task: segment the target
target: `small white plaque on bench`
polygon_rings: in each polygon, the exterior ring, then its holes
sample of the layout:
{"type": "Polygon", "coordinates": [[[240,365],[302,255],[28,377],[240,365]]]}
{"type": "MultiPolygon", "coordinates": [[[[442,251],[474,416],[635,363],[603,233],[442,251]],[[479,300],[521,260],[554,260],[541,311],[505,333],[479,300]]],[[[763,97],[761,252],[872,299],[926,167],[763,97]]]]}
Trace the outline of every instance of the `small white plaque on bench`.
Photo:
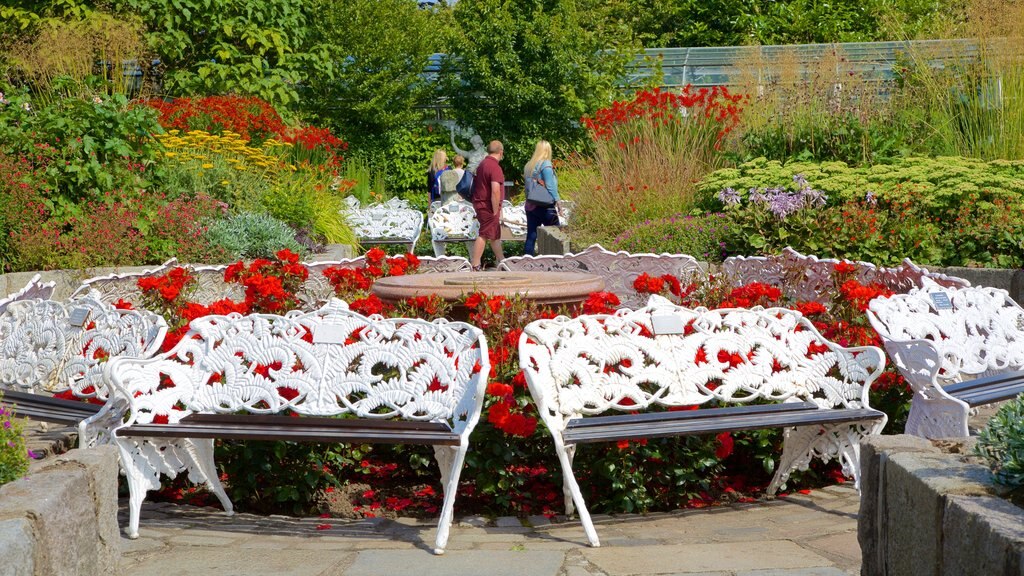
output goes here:
{"type": "Polygon", "coordinates": [[[663,335],[682,334],[684,331],[684,325],[681,317],[673,314],[667,314],[665,315],[655,315],[651,316],[653,334],[658,335],[663,335]]]}
{"type": "Polygon", "coordinates": [[[930,297],[937,311],[938,310],[952,310],[953,306],[948,295],[944,292],[934,292],[929,294],[930,297]]]}
{"type": "Polygon", "coordinates": [[[313,335],[313,344],[344,344],[349,334],[348,334],[343,326],[334,324],[321,324],[315,328],[313,335]]]}
{"type": "Polygon", "coordinates": [[[86,323],[90,314],[90,308],[76,308],[69,314],[69,324],[74,327],[83,327],[86,323]]]}

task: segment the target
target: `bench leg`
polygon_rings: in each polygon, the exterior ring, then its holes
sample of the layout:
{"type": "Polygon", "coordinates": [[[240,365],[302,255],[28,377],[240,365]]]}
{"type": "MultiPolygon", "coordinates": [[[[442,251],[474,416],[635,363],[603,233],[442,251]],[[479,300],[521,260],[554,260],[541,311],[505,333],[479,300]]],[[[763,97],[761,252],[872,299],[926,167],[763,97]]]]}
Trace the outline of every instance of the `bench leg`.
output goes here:
{"type": "Polygon", "coordinates": [[[954,398],[946,397],[927,398],[915,392],[904,433],[931,439],[969,436],[968,423],[970,409],[967,404],[954,398]]]}
{"type": "MultiPolygon", "coordinates": [[[[573,491],[569,479],[573,476],[570,474],[563,474],[563,496],[565,507],[565,513],[567,517],[571,517],[575,512],[573,491]]],[[[565,449],[570,469],[574,460],[574,456],[576,451],[576,445],[567,445],[565,449]]]]}
{"type": "Polygon", "coordinates": [[[860,473],[859,444],[864,437],[873,433],[879,433],[884,425],[884,421],[879,422],[808,426],[785,429],[783,452],[774,477],[765,494],[773,495],[785,485],[794,470],[807,470],[812,459],[818,458],[826,462],[835,458],[841,462],[844,474],[854,478],[855,487],[859,488],[860,473]]]}
{"type": "Polygon", "coordinates": [[[435,257],[440,257],[446,255],[446,248],[445,243],[436,241],[432,241],[433,248],[435,257]]]}
{"type": "Polygon", "coordinates": [[[453,509],[460,477],[468,446],[468,440],[464,438],[459,446],[434,446],[435,455],[441,471],[444,492],[443,503],[436,536],[434,554],[442,555],[446,546],[453,517],[453,509]]]}
{"type": "Polygon", "coordinates": [[[148,491],[159,489],[161,472],[173,477],[181,466],[181,462],[173,452],[173,448],[161,450],[145,439],[115,438],[115,442],[119,450],[121,466],[127,478],[130,493],[129,502],[130,519],[127,535],[130,539],[138,539],[139,522],[142,504],[148,491]]]}
{"type": "Polygon", "coordinates": [[[557,454],[562,467],[563,475],[563,489],[568,488],[572,500],[575,504],[577,512],[591,546],[599,548],[600,544],[597,534],[577,481],[572,470],[572,461],[576,446],[567,447],[558,433],[553,434],[557,454]]]}
{"type": "Polygon", "coordinates": [[[220,481],[214,459],[214,439],[186,439],[187,446],[191,447],[194,464],[202,478],[195,477],[190,469],[190,477],[195,481],[203,481],[219,500],[227,515],[233,515],[233,505],[227,495],[220,481]]]}

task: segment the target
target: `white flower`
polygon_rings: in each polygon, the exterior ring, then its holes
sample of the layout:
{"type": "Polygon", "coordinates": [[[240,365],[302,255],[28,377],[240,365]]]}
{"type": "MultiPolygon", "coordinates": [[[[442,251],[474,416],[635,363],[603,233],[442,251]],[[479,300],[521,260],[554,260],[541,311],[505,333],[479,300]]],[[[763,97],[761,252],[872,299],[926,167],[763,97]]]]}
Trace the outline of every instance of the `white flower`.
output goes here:
{"type": "Polygon", "coordinates": [[[93,99],[93,103],[96,104],[100,104],[102,103],[102,99],[100,97],[96,96],[93,99]]]}
{"type": "Polygon", "coordinates": [[[30,103],[26,102],[22,105],[22,108],[27,111],[31,111],[31,108],[30,103]]]}

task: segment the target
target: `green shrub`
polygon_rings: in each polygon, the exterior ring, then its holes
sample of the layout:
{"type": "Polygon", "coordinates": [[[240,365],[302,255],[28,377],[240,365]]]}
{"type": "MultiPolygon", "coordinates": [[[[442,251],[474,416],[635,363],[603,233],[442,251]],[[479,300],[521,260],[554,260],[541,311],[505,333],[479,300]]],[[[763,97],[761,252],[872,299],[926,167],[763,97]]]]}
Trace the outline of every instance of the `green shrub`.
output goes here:
{"type": "Polygon", "coordinates": [[[1017,208],[1024,207],[1024,161],[999,160],[989,162],[959,157],[922,158],[912,157],[886,164],[853,168],[842,162],[791,162],[787,164],[760,158],[733,168],[717,170],[703,179],[698,187],[703,208],[720,209],[721,205],[715,197],[723,188],[733,188],[743,197],[750,188],[789,185],[797,174],[802,175],[816,188],[828,195],[832,204],[863,199],[867,191],[872,191],[880,201],[904,199],[908,193],[920,193],[921,207],[930,217],[944,218],[954,217],[965,200],[992,203],[996,200],[1002,200],[1017,208]]]}
{"type": "Polygon", "coordinates": [[[796,162],[787,164],[759,159],[734,168],[715,171],[701,182],[699,206],[709,211],[720,211],[724,205],[717,195],[725,189],[732,189],[739,206],[747,206],[751,190],[796,193],[798,175],[827,196],[827,207],[811,211],[803,221],[798,217],[776,218],[764,210],[739,209],[730,211],[734,219],[733,235],[727,248],[732,253],[768,252],[790,245],[799,250],[822,256],[835,256],[891,264],[908,257],[921,265],[1015,267],[1024,266],[1024,161],[982,161],[958,157],[941,158],[910,158],[887,165],[852,168],[841,162],[796,162]]]}
{"type": "Polygon", "coordinates": [[[1020,396],[1001,407],[989,422],[987,427],[980,433],[975,450],[981,456],[985,458],[992,470],[996,481],[1005,485],[1016,488],[1024,486],[1024,396],[1020,396]]]}
{"type": "Polygon", "coordinates": [[[728,218],[723,214],[710,214],[699,216],[687,216],[678,214],[668,218],[646,221],[624,232],[615,239],[612,248],[616,250],[624,250],[635,253],[662,253],[687,254],[704,261],[719,262],[723,259],[724,240],[728,235],[730,223],[728,218]]]}
{"type": "Polygon", "coordinates": [[[288,225],[268,215],[248,212],[242,212],[211,223],[207,231],[207,238],[211,244],[222,247],[236,258],[250,259],[257,258],[273,258],[277,251],[287,248],[297,253],[305,253],[303,247],[296,241],[294,232],[288,225]]]}
{"type": "Polygon", "coordinates": [[[22,425],[14,419],[14,412],[10,409],[0,405],[0,485],[19,479],[27,473],[30,459],[35,456],[27,448],[23,434],[22,425]]]}

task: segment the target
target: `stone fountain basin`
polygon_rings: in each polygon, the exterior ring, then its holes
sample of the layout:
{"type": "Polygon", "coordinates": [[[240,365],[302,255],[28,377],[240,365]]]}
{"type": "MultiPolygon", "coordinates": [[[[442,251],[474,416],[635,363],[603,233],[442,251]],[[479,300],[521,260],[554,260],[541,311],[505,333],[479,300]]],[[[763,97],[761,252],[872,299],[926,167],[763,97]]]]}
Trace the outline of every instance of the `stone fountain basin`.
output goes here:
{"type": "Polygon", "coordinates": [[[546,306],[578,305],[584,301],[590,293],[605,290],[605,281],[601,276],[585,273],[536,271],[528,272],[487,271],[483,272],[431,273],[380,278],[372,285],[372,292],[384,301],[394,303],[406,298],[435,294],[447,302],[456,303],[470,293],[481,292],[491,296],[499,295],[510,297],[518,295],[546,306]]]}

